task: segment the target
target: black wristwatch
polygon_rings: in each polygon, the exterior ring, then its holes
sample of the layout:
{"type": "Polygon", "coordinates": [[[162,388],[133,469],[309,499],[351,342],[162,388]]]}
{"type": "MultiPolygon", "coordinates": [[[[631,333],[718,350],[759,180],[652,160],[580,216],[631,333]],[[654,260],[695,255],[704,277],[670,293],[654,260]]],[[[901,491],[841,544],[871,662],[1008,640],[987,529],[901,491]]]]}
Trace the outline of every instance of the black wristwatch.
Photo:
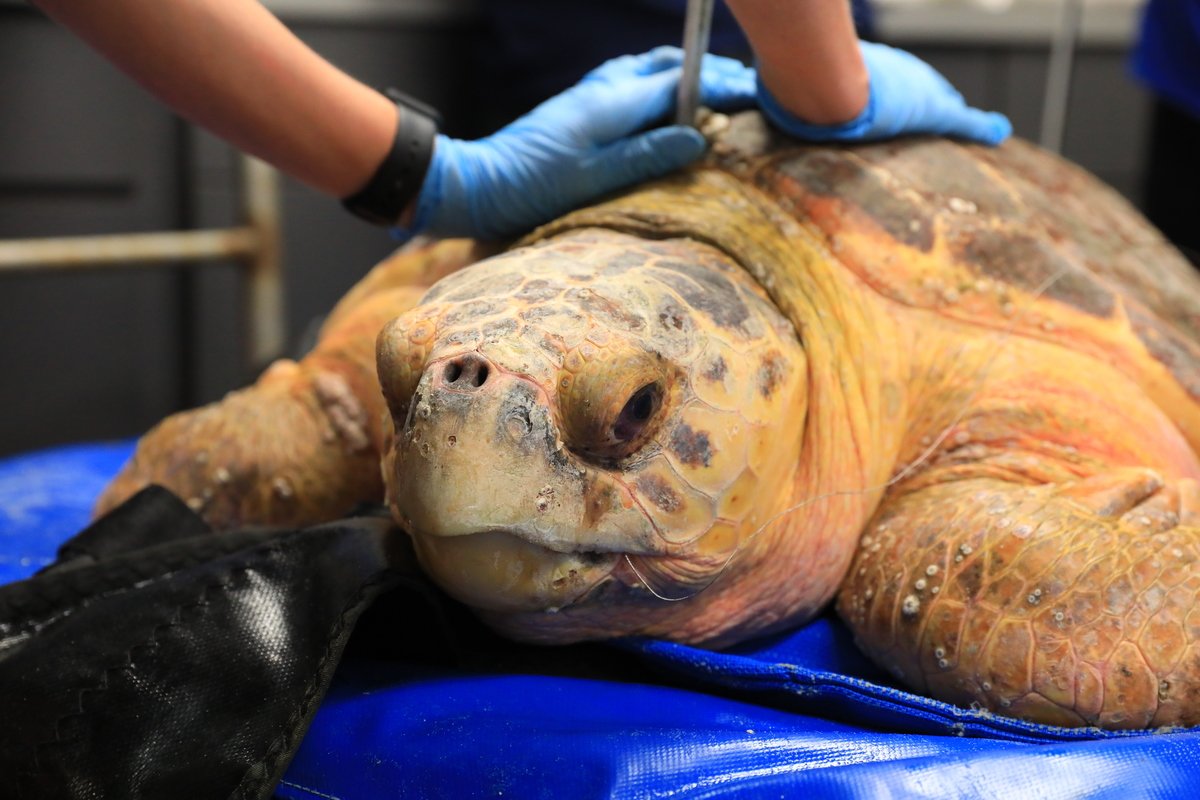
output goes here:
{"type": "Polygon", "coordinates": [[[343,207],[357,216],[373,224],[384,226],[396,225],[401,213],[419,193],[431,160],[435,138],[441,123],[440,114],[433,108],[393,88],[388,88],[383,93],[395,102],[398,108],[398,126],[392,147],[365,187],[342,201],[343,207]]]}

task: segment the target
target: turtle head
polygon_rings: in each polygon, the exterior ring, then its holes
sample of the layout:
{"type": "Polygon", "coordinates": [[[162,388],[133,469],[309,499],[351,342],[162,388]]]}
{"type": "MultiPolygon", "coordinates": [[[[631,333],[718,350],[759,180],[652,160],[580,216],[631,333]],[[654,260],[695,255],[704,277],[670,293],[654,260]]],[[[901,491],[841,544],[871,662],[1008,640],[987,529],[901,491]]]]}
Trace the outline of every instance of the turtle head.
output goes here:
{"type": "Polygon", "coordinates": [[[791,500],[805,410],[806,364],[794,331],[750,278],[721,252],[692,240],[649,241],[608,231],[584,229],[478,263],[436,284],[418,307],[386,326],[378,341],[378,368],[394,431],[383,461],[388,503],[398,522],[411,534],[424,569],[449,593],[477,610],[492,626],[521,639],[556,642],[639,633],[696,641],[714,640],[756,613],[745,582],[736,580],[745,562],[767,557],[771,537],[757,535],[769,518],[791,500]]]}

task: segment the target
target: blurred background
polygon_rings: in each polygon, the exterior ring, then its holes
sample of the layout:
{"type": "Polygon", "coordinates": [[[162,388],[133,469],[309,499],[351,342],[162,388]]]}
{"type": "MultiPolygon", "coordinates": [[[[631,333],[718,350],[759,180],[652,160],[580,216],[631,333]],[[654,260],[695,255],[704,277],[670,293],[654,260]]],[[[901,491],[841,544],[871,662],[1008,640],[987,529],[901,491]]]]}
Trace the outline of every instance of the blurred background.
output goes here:
{"type": "MultiPolygon", "coordinates": [[[[170,412],[216,399],[253,378],[260,364],[248,356],[247,295],[243,271],[230,260],[163,268],[0,270],[0,455],[61,443],[135,436],[170,412]]],[[[0,0],[0,240],[232,226],[238,222],[239,159],[225,144],[181,121],[68,33],[19,0],[0,0]]],[[[484,0],[269,0],[265,3],[318,52],[370,85],[397,87],[440,108],[450,136],[483,136],[578,75],[556,74],[545,51],[536,60],[543,68],[523,75],[520,56],[532,40],[577,57],[581,48],[600,61],[611,44],[603,25],[619,26],[621,9],[633,0],[595,0],[571,4],[583,21],[566,26],[537,13],[535,2],[488,3],[484,0]]],[[[942,71],[973,105],[1007,113],[1019,136],[1040,140],[1052,40],[1063,16],[1054,0],[878,0],[860,9],[863,35],[910,50],[942,71]]],[[[1138,31],[1139,0],[1083,0],[1068,91],[1064,95],[1061,151],[1111,184],[1137,205],[1143,203],[1153,98],[1130,76],[1129,53],[1138,31]]],[[[295,354],[320,315],[394,245],[386,233],[351,218],[329,199],[287,179],[281,182],[283,354],[295,354]]],[[[680,42],[682,21],[667,17],[626,36],[619,51],[680,42]]],[[[738,43],[714,38],[714,48],[737,56],[738,43]]]]}

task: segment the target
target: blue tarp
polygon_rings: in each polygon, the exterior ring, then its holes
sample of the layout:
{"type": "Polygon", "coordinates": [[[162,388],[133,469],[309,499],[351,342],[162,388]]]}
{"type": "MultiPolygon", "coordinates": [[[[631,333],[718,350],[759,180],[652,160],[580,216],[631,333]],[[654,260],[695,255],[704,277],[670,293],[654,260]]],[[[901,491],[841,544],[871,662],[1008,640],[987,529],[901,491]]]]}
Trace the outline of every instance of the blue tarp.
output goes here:
{"type": "MultiPolygon", "coordinates": [[[[456,670],[350,652],[277,793],[283,798],[480,797],[538,798],[881,797],[1192,797],[1200,784],[1200,731],[1113,734],[1037,726],[936,702],[899,689],[860,656],[835,618],[824,617],[798,630],[719,654],[656,641],[629,641],[610,646],[611,654],[645,673],[607,680],[562,673],[538,674],[538,649],[529,648],[520,668],[456,670]]],[[[58,544],[85,525],[95,495],[132,451],[129,443],[66,447],[0,460],[0,582],[21,579],[49,562],[58,544]]]]}

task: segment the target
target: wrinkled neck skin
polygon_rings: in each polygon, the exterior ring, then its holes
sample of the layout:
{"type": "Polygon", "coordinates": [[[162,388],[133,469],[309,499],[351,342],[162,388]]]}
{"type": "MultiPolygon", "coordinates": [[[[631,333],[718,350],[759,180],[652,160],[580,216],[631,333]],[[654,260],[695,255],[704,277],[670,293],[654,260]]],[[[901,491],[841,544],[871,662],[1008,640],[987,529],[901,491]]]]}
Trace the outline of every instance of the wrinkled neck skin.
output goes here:
{"type": "MultiPolygon", "coordinates": [[[[592,304],[603,301],[640,320],[628,334],[605,332],[595,361],[628,365],[609,374],[658,370],[672,387],[655,438],[636,456],[610,463],[579,455],[592,424],[579,416],[580,379],[588,370],[563,371],[595,338],[581,333],[582,347],[547,359],[526,341],[570,340],[571,328],[533,334],[519,324],[492,341],[450,325],[468,306],[447,304],[457,293],[479,304],[469,271],[380,334],[379,372],[395,428],[383,467],[393,514],[413,534],[418,553],[435,580],[501,632],[521,640],[552,643],[640,634],[717,647],[807,620],[829,602],[843,578],[858,538],[891,474],[904,425],[906,352],[887,308],[766,195],[720,169],[700,169],[568,216],[537,232],[521,248],[471,269],[492,269],[480,286],[504,284],[518,298],[533,285],[572,297],[572,269],[588,260],[610,265],[626,255],[647,259],[605,284],[604,271],[580,275],[592,304]],[[750,322],[732,323],[708,305],[705,271],[726,275],[750,310],[750,322]],[[694,330],[701,347],[659,345],[643,353],[649,328],[678,314],[667,333],[694,330]],[[454,388],[480,373],[470,399],[454,388]],[[509,420],[520,405],[519,449],[509,420]],[[522,517],[535,506],[542,515],[530,523],[522,517]],[[488,446],[477,453],[464,448],[476,441],[488,446]],[[705,286],[690,301],[687,287],[705,286]],[[453,450],[431,450],[450,439],[453,450]]],[[[581,405],[604,411],[615,380],[598,374],[581,405]]],[[[632,383],[612,400],[618,410],[632,383]]],[[[548,315],[557,299],[540,303],[548,315]]]]}

